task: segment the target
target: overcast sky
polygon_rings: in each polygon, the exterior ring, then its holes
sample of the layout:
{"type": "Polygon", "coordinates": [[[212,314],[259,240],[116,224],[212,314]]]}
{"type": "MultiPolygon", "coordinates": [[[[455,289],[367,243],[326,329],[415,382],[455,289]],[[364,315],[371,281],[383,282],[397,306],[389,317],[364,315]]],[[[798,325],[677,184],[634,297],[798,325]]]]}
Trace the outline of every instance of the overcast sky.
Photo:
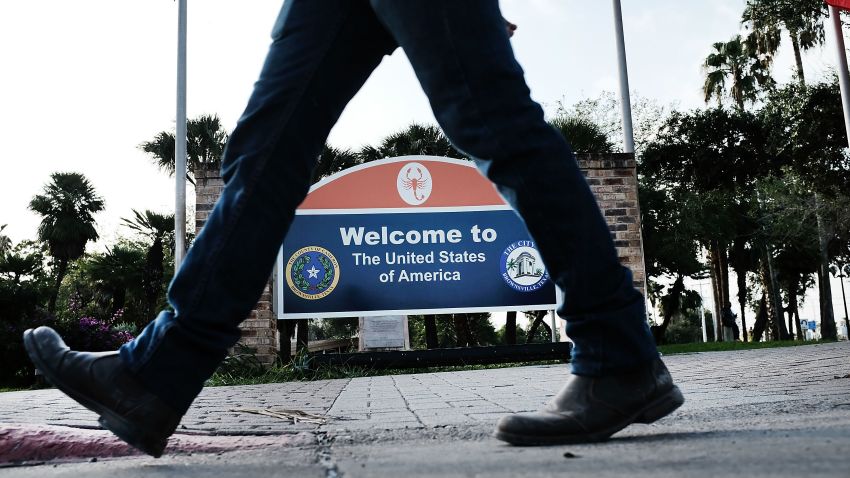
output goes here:
{"type": "MultiPolygon", "coordinates": [[[[129,232],[119,227],[120,217],[129,217],[132,209],[173,210],[173,181],[155,168],[137,146],[160,131],[173,128],[175,115],[176,33],[177,4],[172,0],[28,0],[0,2],[0,153],[4,167],[0,179],[0,224],[14,241],[34,238],[39,218],[27,210],[28,201],[39,192],[53,171],[73,171],[85,174],[105,200],[107,209],[97,216],[99,231],[105,243],[129,232]]],[[[551,113],[559,100],[568,104],[618,88],[610,0],[502,0],[504,15],[520,27],[512,42],[534,97],[551,113]]],[[[727,40],[740,30],[740,14],[746,0],[622,0],[631,88],[642,96],[688,108],[701,107],[702,64],[713,42],[727,40]]],[[[190,118],[205,113],[218,114],[229,131],[236,124],[260,68],[281,0],[224,1],[220,0],[189,1],[188,106],[190,118]]],[[[410,123],[435,121],[401,50],[386,59],[345,111],[328,142],[338,147],[355,148],[375,142],[410,123]]],[[[834,51],[829,43],[826,50],[806,55],[807,77],[818,78],[830,70],[834,51]]],[[[786,81],[791,72],[792,54],[782,50],[774,72],[780,81],[786,81]]]]}

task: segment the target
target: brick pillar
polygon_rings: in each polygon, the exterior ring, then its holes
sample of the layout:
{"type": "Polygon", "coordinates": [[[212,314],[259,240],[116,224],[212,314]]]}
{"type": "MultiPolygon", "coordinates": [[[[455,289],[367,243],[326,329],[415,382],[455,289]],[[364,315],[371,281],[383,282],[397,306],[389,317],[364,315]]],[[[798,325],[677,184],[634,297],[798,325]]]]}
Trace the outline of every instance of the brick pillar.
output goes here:
{"type": "Polygon", "coordinates": [[[615,153],[613,154],[577,154],[578,164],[584,173],[611,230],[620,261],[632,270],[635,287],[645,294],[645,275],[638,194],[636,164],[633,154],[615,153]]]}
{"type": "MultiPolygon", "coordinates": [[[[270,282],[267,284],[256,306],[240,326],[242,336],[239,343],[244,345],[253,350],[260,361],[266,364],[271,364],[277,357],[279,345],[277,334],[276,318],[272,308],[272,298],[270,282]]],[[[195,220],[196,233],[200,232],[222,191],[223,185],[219,170],[203,170],[195,172],[196,184],[196,209],[195,220]]]]}

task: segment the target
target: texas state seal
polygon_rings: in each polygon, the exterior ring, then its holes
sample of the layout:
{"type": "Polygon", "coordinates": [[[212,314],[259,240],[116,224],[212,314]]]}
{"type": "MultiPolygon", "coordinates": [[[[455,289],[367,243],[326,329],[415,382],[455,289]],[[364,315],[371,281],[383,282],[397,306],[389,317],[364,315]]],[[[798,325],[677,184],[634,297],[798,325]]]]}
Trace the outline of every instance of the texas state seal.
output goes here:
{"type": "Polygon", "coordinates": [[[309,246],[300,249],[291,255],[286,266],[286,280],[291,291],[303,299],[312,300],[322,299],[331,293],[337,285],[339,280],[340,270],[337,260],[329,250],[316,246],[309,246]]]}

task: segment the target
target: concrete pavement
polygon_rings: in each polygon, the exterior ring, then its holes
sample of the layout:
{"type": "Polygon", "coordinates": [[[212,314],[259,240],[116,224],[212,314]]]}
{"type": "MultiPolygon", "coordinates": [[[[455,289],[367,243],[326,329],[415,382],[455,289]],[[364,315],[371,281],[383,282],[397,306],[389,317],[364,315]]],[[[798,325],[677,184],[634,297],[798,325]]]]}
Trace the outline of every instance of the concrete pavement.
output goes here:
{"type": "MultiPolygon", "coordinates": [[[[785,348],[666,356],[665,360],[686,398],[686,404],[673,415],[651,425],[632,425],[606,444],[529,448],[509,447],[489,437],[496,419],[506,413],[535,410],[561,386],[569,370],[561,365],[390,376],[205,389],[183,421],[173,445],[160,460],[137,456],[90,461],[87,455],[55,461],[36,456],[33,466],[0,467],[0,478],[11,476],[123,476],[346,476],[556,476],[723,476],[850,477],[850,342],[785,348]],[[294,422],[279,417],[245,412],[293,410],[328,416],[327,423],[294,422]]],[[[47,425],[64,432],[70,427],[96,427],[95,416],[54,390],[0,393],[0,423],[8,430],[47,425]]],[[[0,463],[3,455],[3,429],[0,425],[0,463]]]]}

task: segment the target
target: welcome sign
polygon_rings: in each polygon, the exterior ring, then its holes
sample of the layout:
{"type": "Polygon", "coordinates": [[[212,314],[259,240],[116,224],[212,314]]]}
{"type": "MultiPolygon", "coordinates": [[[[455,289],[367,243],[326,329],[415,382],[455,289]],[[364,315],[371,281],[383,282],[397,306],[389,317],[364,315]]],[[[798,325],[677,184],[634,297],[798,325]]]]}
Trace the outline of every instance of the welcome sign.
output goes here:
{"type": "Polygon", "coordinates": [[[554,310],[557,292],[522,221],[471,162],[440,157],[408,156],[381,160],[350,168],[327,178],[313,186],[298,210],[280,253],[275,278],[279,319],[287,319],[522,310],[554,310]]]}

